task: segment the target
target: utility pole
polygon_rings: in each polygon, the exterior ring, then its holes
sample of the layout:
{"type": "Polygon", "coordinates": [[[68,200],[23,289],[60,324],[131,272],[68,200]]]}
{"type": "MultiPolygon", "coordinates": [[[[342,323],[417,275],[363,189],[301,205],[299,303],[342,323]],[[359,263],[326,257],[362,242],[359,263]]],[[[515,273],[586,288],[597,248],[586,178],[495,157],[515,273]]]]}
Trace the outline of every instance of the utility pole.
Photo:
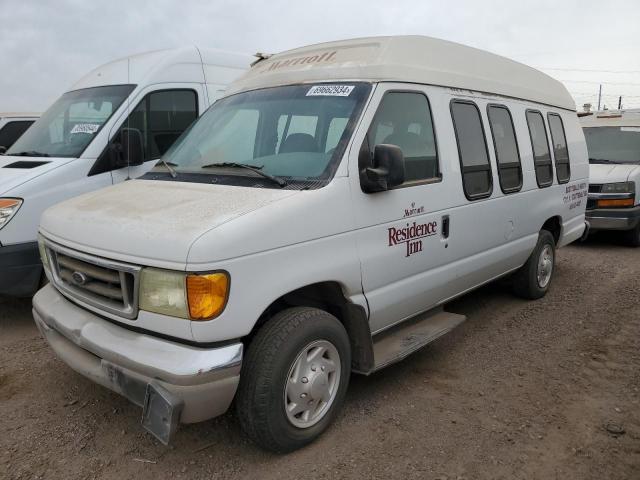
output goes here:
{"type": "Polygon", "coordinates": [[[619,96],[618,109],[618,110],[622,110],[622,96],[619,96]]]}
{"type": "Polygon", "coordinates": [[[598,112],[601,108],[601,104],[602,90],[602,84],[599,85],[598,103],[598,112]]]}

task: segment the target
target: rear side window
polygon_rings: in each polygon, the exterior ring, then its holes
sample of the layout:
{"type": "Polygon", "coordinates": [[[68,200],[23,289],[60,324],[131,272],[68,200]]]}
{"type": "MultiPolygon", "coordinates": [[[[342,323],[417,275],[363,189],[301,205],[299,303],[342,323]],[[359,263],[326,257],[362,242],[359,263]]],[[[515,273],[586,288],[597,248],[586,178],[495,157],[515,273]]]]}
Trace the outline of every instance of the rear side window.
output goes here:
{"type": "Polygon", "coordinates": [[[434,133],[430,108],[428,100],[424,94],[415,92],[387,92],[383,98],[368,133],[369,151],[373,153],[375,145],[382,144],[391,144],[400,147],[403,153],[405,162],[405,181],[403,185],[439,177],[439,171],[435,137],[434,133]]]}
{"type": "Polygon", "coordinates": [[[570,163],[564,127],[560,115],[553,113],[548,113],[548,120],[553,148],[555,161],[557,179],[559,183],[567,183],[570,178],[570,163]]]}
{"type": "Polygon", "coordinates": [[[0,130],[0,146],[4,146],[8,150],[18,138],[33,124],[33,121],[12,121],[4,125],[0,130]]]}
{"type": "Polygon", "coordinates": [[[501,190],[505,193],[509,193],[519,191],[522,186],[522,170],[517,141],[511,115],[508,109],[503,106],[490,105],[488,108],[488,115],[498,167],[501,190]]]}
{"type": "Polygon", "coordinates": [[[540,188],[550,186],[553,181],[553,170],[546,131],[542,114],[538,111],[529,110],[526,113],[527,122],[532,146],[537,183],[540,188]]]}
{"type": "Polygon", "coordinates": [[[459,154],[462,173],[463,186],[466,197],[471,200],[490,196],[492,190],[492,175],[487,148],[485,135],[480,112],[475,103],[457,100],[452,102],[451,109],[459,154]]]}

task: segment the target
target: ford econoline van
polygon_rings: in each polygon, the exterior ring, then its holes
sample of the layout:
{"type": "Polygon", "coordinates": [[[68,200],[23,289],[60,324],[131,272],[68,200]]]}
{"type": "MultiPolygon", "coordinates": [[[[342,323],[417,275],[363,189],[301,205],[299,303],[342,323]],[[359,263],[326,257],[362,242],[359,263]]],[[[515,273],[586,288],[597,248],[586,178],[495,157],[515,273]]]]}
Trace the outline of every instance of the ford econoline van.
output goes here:
{"type": "Polygon", "coordinates": [[[6,152],[18,139],[37,119],[41,115],[37,113],[0,113],[0,154],[6,152]]]}
{"type": "Polygon", "coordinates": [[[44,278],[37,247],[37,231],[42,211],[59,201],[140,175],[152,168],[158,159],[190,124],[221,95],[227,85],[249,67],[252,57],[219,51],[189,47],[145,53],[124,58],[99,67],[89,73],[58,99],[29,130],[0,157],[0,295],[25,296],[33,295],[44,278]]]}
{"type": "Polygon", "coordinates": [[[78,197],[47,210],[42,217],[39,246],[50,283],[33,297],[34,321],[55,352],[72,368],[96,382],[123,395],[143,408],[143,426],[166,443],[180,423],[200,422],[225,412],[235,399],[239,420],[248,436],[263,447],[284,453],[309,443],[328,427],[340,410],[352,371],[368,375],[407,356],[457,326],[465,317],[442,309],[448,301],[495,279],[510,275],[516,293],[531,300],[544,296],[553,281],[556,249],[581,237],[584,230],[588,174],[587,151],[572,98],[560,83],[533,69],[493,54],[445,41],[412,36],[357,39],[316,45],[285,52],[260,60],[175,143],[156,167],[139,179],[78,197]]]}
{"type": "Polygon", "coordinates": [[[595,112],[581,117],[580,121],[586,138],[590,167],[590,181],[586,216],[592,231],[610,230],[621,232],[629,245],[636,247],[640,246],[640,109],[634,110],[612,110],[595,112]]]}

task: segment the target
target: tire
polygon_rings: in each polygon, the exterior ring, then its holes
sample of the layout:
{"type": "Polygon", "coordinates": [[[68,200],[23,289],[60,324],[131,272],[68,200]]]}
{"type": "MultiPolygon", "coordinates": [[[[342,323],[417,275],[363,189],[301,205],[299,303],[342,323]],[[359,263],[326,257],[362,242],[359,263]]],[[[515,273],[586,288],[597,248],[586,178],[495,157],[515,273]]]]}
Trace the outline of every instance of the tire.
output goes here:
{"type": "Polygon", "coordinates": [[[640,247],[640,223],[633,229],[625,232],[625,239],[627,244],[632,247],[640,247]]]}
{"type": "Polygon", "coordinates": [[[540,230],[538,240],[536,246],[526,263],[514,274],[513,281],[513,290],[516,295],[523,298],[532,300],[541,298],[546,294],[551,284],[555,267],[555,241],[553,236],[548,230],[540,230]],[[543,267],[541,263],[541,259],[544,254],[550,257],[550,265],[548,260],[543,267]],[[540,273],[543,281],[539,281],[538,273],[540,273]],[[548,275],[544,274],[548,271],[548,275]]]}
{"type": "Polygon", "coordinates": [[[351,367],[350,343],[346,330],[337,318],[322,310],[305,307],[296,307],[279,312],[260,329],[249,345],[243,364],[236,400],[236,409],[242,429],[250,439],[262,448],[279,453],[286,453],[305,446],[322,434],[334,420],[342,405],[348,385],[351,367]],[[320,402],[313,408],[297,398],[304,398],[306,402],[320,402]],[[301,408],[310,408],[305,412],[295,413],[301,408]],[[287,414],[286,405],[292,410],[287,414]],[[306,358],[314,359],[305,363],[306,358]]]}

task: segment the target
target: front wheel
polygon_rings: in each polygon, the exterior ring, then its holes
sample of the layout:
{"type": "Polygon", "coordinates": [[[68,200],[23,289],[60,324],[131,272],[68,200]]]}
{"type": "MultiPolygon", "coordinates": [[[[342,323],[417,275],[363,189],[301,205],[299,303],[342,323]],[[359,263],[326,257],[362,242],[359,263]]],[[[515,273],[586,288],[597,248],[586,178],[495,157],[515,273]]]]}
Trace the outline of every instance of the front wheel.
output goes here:
{"type": "Polygon", "coordinates": [[[513,281],[513,285],[514,293],[522,298],[531,299],[538,299],[544,296],[547,292],[549,288],[555,268],[555,241],[553,236],[548,230],[541,230],[539,234],[538,241],[531,255],[525,264],[514,274],[513,281]]]}
{"type": "Polygon", "coordinates": [[[626,232],[625,231],[626,243],[630,246],[635,247],[639,247],[640,245],[640,224],[638,224],[635,228],[626,232]]]}
{"type": "Polygon", "coordinates": [[[247,435],[257,444],[266,449],[282,453],[295,450],[313,441],[332,423],[343,402],[349,381],[351,358],[349,338],[342,324],[331,314],[315,308],[297,307],[279,312],[260,329],[249,346],[243,365],[236,402],[240,424],[247,435]]]}

